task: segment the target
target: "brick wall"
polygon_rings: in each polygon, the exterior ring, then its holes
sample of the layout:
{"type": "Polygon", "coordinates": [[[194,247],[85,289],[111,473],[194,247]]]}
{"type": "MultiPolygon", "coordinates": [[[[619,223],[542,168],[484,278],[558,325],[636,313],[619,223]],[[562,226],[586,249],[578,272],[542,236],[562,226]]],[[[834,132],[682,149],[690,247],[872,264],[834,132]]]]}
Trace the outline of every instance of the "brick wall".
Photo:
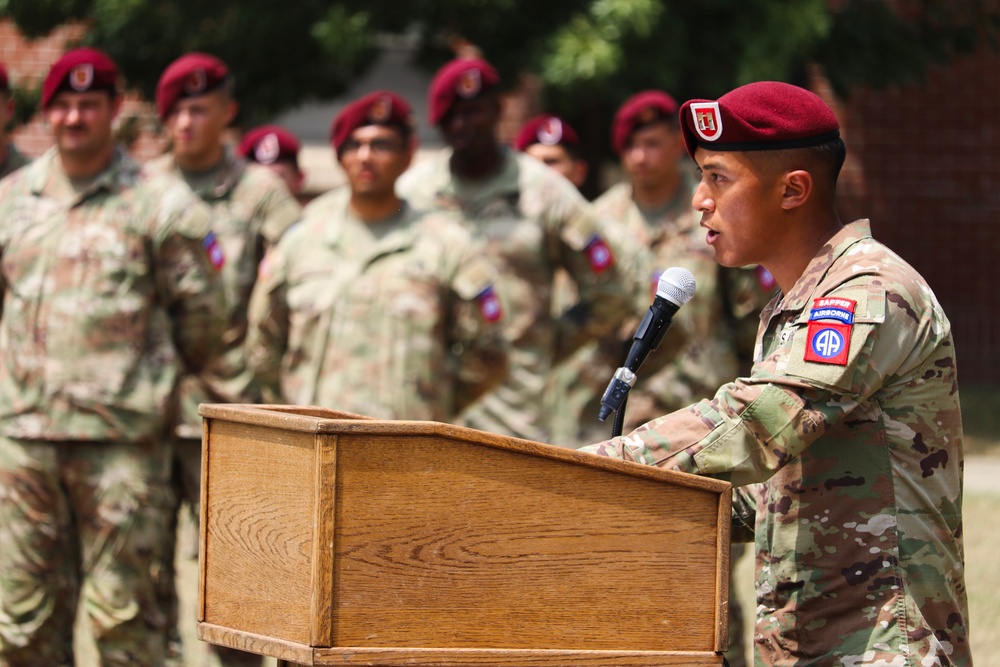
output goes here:
{"type": "Polygon", "coordinates": [[[840,209],[843,219],[871,218],[874,236],[889,245],[925,276],[950,318],[954,332],[961,381],[1000,383],[1000,237],[1000,55],[985,51],[931,71],[924,84],[880,92],[858,89],[844,101],[834,100],[821,75],[814,76],[814,88],[834,106],[841,121],[849,156],[842,178],[840,209]]]}
{"type": "MultiPolygon", "coordinates": [[[[70,24],[59,28],[47,37],[30,41],[25,39],[11,21],[0,21],[0,61],[7,67],[12,83],[32,86],[39,85],[53,62],[85,32],[85,26],[78,24],[70,24]]],[[[124,96],[123,104],[116,123],[116,129],[120,131],[120,138],[128,143],[134,154],[140,159],[146,159],[162,152],[167,142],[157,126],[154,110],[130,92],[124,96]]],[[[52,145],[51,136],[42,118],[36,114],[32,121],[14,132],[13,137],[19,149],[27,155],[37,157],[52,145]]]]}

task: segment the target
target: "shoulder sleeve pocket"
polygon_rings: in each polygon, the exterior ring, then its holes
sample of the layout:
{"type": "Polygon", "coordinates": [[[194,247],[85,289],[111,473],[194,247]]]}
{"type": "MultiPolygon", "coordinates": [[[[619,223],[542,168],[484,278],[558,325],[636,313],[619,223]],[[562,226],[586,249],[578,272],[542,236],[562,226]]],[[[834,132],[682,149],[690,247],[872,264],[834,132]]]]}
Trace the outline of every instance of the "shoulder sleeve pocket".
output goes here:
{"type": "Polygon", "coordinates": [[[825,296],[855,300],[856,304],[853,320],[850,324],[813,317],[813,308],[806,308],[796,320],[785,374],[805,381],[811,385],[846,394],[857,394],[861,392],[864,378],[869,369],[872,349],[880,326],[885,320],[885,288],[870,284],[847,287],[825,296]]]}

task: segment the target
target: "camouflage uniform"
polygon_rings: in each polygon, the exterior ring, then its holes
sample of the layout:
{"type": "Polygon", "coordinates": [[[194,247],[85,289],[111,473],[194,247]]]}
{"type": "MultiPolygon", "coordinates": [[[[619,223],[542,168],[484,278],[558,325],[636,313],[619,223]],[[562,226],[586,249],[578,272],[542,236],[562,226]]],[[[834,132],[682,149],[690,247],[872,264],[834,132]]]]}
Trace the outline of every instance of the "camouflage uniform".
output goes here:
{"type": "Polygon", "coordinates": [[[787,295],[775,299],[765,310],[752,375],[720,387],[714,398],[652,421],[628,435],[587,448],[596,453],[729,480],[736,485],[763,484],[735,490],[733,519],[736,532],[754,532],[756,545],[757,615],[754,662],[759,665],[843,664],[848,665],[971,665],[962,540],[962,431],[954,351],[949,322],[924,279],[895,254],[871,238],[868,220],[847,225],[819,252],[787,295]],[[827,319],[832,303],[841,311],[833,321],[827,319]]]}
{"type": "Polygon", "coordinates": [[[502,333],[502,312],[489,309],[497,303],[491,288],[496,272],[461,225],[442,214],[421,214],[404,205],[399,215],[377,224],[365,224],[348,211],[350,191],[345,188],[328,193],[308,205],[303,222],[290,231],[265,260],[251,303],[246,356],[270,399],[297,404],[314,404],[380,418],[449,421],[460,404],[480,395],[503,378],[506,366],[506,348],[502,333]]]}
{"type": "Polygon", "coordinates": [[[219,277],[202,245],[209,230],[209,211],[180,182],[149,174],[118,149],[109,167],[84,187],[72,184],[62,170],[56,149],[0,183],[0,284],[4,303],[0,320],[0,550],[0,664],[72,665],[72,628],[80,593],[105,665],[150,665],[162,662],[164,619],[155,601],[151,572],[159,551],[163,486],[170,450],[160,437],[170,421],[172,397],[181,368],[203,367],[217,348],[224,326],[219,277]]]}
{"type": "Polygon", "coordinates": [[[164,548],[165,562],[161,569],[161,603],[170,609],[171,622],[176,623],[173,556],[175,551],[176,514],[184,500],[197,518],[199,512],[201,457],[201,419],[197,411],[200,402],[256,402],[259,396],[251,381],[252,375],[246,365],[243,347],[247,325],[246,313],[258,266],[265,253],[301,215],[301,208],[279,179],[265,167],[250,164],[227,147],[221,164],[206,174],[190,175],[180,169],[170,153],[149,162],[148,168],[184,180],[212,210],[212,229],[217,247],[216,263],[220,266],[226,302],[225,316],[228,323],[220,356],[204,373],[182,376],[179,393],[179,419],[175,426],[175,452],[169,512],[172,521],[164,533],[168,541],[164,548]]]}
{"type": "Polygon", "coordinates": [[[480,182],[458,181],[449,168],[450,149],[413,166],[398,182],[397,191],[419,208],[438,208],[460,212],[469,230],[487,242],[487,252],[500,271],[500,290],[509,306],[506,334],[512,345],[509,374],[503,383],[462,414],[461,423],[478,429],[543,441],[548,439],[548,418],[543,406],[544,388],[554,359],[563,358],[587,341],[613,330],[631,309],[634,282],[617,262],[604,263],[608,246],[587,203],[572,184],[532,157],[505,150],[503,164],[498,175],[480,182]],[[557,267],[563,267],[574,281],[580,297],[580,305],[559,319],[552,315],[553,277],[557,267]]]}
{"type": "Polygon", "coordinates": [[[593,203],[595,214],[602,220],[615,221],[629,236],[651,250],[650,264],[641,274],[635,317],[624,324],[618,333],[589,345],[556,370],[553,391],[553,432],[556,442],[580,445],[610,435],[610,419],[603,424],[597,420],[601,397],[616,368],[622,364],[639,320],[650,306],[661,271],[674,266],[690,269],[697,283],[694,297],[675,315],[668,337],[639,370],[639,381],[629,394],[624,424],[627,430],[698,400],[711,396],[719,385],[748,367],[761,311],[774,292],[758,279],[761,270],[756,267],[729,269],[719,266],[700,226],[700,214],[690,206],[695,183],[690,172],[685,170],[681,188],[671,202],[653,216],[645,215],[634,202],[631,185],[624,182],[613,187],[593,203]]]}
{"type": "Polygon", "coordinates": [[[0,178],[3,178],[31,162],[28,158],[21,154],[13,143],[7,144],[7,155],[0,167],[0,178]]]}

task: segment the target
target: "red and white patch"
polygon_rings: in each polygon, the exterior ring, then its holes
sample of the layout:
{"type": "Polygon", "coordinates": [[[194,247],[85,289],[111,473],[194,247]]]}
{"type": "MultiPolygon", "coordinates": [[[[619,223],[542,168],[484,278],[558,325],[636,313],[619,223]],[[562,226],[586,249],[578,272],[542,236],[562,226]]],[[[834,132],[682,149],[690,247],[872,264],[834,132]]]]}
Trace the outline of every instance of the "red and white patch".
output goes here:
{"type": "Polygon", "coordinates": [[[254,150],[254,156],[256,161],[262,164],[271,164],[275,162],[280,154],[280,143],[277,135],[273,133],[269,133],[260,139],[254,150]]]}
{"type": "Polygon", "coordinates": [[[92,64],[87,63],[78,65],[71,70],[69,78],[69,83],[72,89],[78,92],[84,92],[90,89],[94,79],[94,70],[92,64]]]}
{"type": "Polygon", "coordinates": [[[810,321],[808,325],[806,349],[804,357],[805,361],[846,366],[847,363],[852,326],[833,322],[810,321]]]}
{"type": "Polygon", "coordinates": [[[491,285],[482,291],[476,298],[481,314],[484,320],[490,323],[495,323],[499,321],[503,318],[503,312],[502,305],[499,298],[491,285]]]}
{"type": "Polygon", "coordinates": [[[469,69],[462,73],[456,82],[455,89],[456,93],[461,97],[467,99],[476,96],[482,88],[481,75],[479,69],[469,69]]]}
{"type": "Polygon", "coordinates": [[[563,136],[563,126],[561,120],[555,117],[544,120],[539,126],[536,135],[539,142],[544,145],[551,146],[558,145],[563,136]]]}
{"type": "Polygon", "coordinates": [[[856,300],[833,297],[815,298],[808,323],[806,347],[804,360],[819,363],[847,366],[856,300]]]}
{"type": "Polygon", "coordinates": [[[392,100],[387,96],[383,96],[376,99],[369,109],[368,118],[372,123],[381,124],[386,122],[390,119],[392,111],[392,100]]]}
{"type": "Polygon", "coordinates": [[[614,257],[610,248],[604,240],[600,236],[595,234],[588,243],[585,249],[590,266],[593,272],[597,274],[601,274],[614,265],[614,257]]]}
{"type": "Polygon", "coordinates": [[[718,140],[722,136],[723,128],[721,114],[718,102],[703,102],[701,103],[692,103],[690,106],[695,130],[702,139],[710,142],[718,140]]]}
{"type": "Polygon", "coordinates": [[[184,90],[187,95],[197,95],[201,93],[206,89],[207,83],[207,76],[205,70],[200,68],[190,74],[186,79],[184,83],[184,90]]]}

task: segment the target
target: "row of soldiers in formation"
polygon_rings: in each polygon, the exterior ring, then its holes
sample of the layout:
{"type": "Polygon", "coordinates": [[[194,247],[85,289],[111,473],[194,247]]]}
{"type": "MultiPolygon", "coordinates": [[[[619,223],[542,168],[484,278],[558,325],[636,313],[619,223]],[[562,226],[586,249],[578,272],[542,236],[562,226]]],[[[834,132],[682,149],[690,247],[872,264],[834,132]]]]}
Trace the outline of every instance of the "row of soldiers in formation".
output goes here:
{"type": "MultiPolygon", "coordinates": [[[[631,395],[627,428],[648,421],[629,435],[587,448],[594,453],[739,479],[733,525],[757,529],[758,577],[778,584],[757,594],[775,608],[757,620],[758,659],[780,663],[798,650],[794,613],[825,606],[823,588],[796,582],[834,578],[845,610],[830,627],[811,625],[817,654],[876,662],[903,650],[934,656],[966,656],[962,577],[898,585],[928,552],[887,543],[871,546],[858,534],[882,536],[896,501],[945,518],[932,540],[923,520],[904,527],[917,543],[936,546],[932,565],[961,562],[959,531],[940,503],[888,494],[853,468],[886,440],[915,432],[924,484],[940,485],[938,499],[955,500],[954,467],[945,474],[958,412],[949,372],[926,376],[927,367],[945,368],[951,333],[931,294],[911,287],[910,270],[871,239],[866,221],[844,228],[834,213],[833,196],[843,154],[836,117],[815,95],[781,83],[742,87],[727,101],[677,104],[668,94],[649,90],[626,101],[616,114],[611,138],[630,179],[590,205],[555,168],[559,150],[573,158],[573,132],[552,116],[530,123],[514,151],[495,139],[500,112],[497,71],[484,60],[459,58],[438,70],[429,90],[429,120],[443,135],[449,149],[416,163],[411,106],[391,91],[377,91],[347,105],[330,126],[330,141],[348,182],[301,209],[277,176],[240,158],[220,140],[237,111],[227,65],[208,54],[186,54],[164,70],[155,103],[172,141],[171,152],[141,167],[114,145],[110,128],[119,104],[116,65],[98,50],[77,48],[56,61],[43,83],[41,106],[55,139],[55,148],[0,183],[0,284],[4,292],[0,342],[0,664],[72,664],[72,623],[81,597],[104,665],[159,664],[179,656],[168,639],[177,622],[172,559],[177,511],[184,497],[196,507],[200,452],[199,402],[311,403],[381,418],[438,420],[572,447],[604,439],[596,406],[664,269],[679,265],[691,269],[698,286],[631,395]],[[704,232],[705,216],[729,193],[747,198],[744,173],[720,160],[698,163],[707,174],[698,184],[681,162],[701,145],[723,151],[763,151],[772,157],[751,169],[756,184],[791,173],[777,205],[763,195],[736,209],[761,239],[716,217],[704,232]],[[893,342],[912,335],[912,314],[923,324],[918,358],[892,361],[903,385],[931,390],[939,419],[929,425],[904,390],[879,395],[885,366],[865,356],[890,349],[854,341],[852,330],[875,342],[882,321],[893,342]],[[849,247],[889,273],[889,280],[851,288],[840,301],[825,294],[852,280],[857,270],[836,264],[849,247]],[[838,391],[857,399],[859,416],[875,414],[885,403],[902,425],[887,436],[855,420],[838,424],[850,403],[838,391]],[[804,487],[789,462],[822,433],[826,417],[832,434],[796,465],[837,472],[838,478],[804,487]],[[755,379],[727,384],[747,361],[761,308],[778,284],[795,298],[769,302],[753,355],[755,379]],[[875,518],[825,533],[823,508],[841,518],[855,505],[875,518]],[[817,185],[784,164],[801,148],[817,185]],[[883,312],[874,294],[889,284],[900,312],[883,312]],[[921,613],[898,614],[894,604],[864,612],[874,599],[917,605],[921,613]],[[858,549],[885,575],[868,582],[858,549]],[[759,266],[745,267],[756,256],[772,259],[780,277],[759,266]],[[788,531],[813,531],[805,553],[788,531]],[[843,379],[850,371],[865,379],[865,394],[843,379]],[[800,239],[769,248],[765,234],[800,239]],[[780,467],[782,484],[757,487],[780,467]],[[817,296],[814,311],[798,314],[810,294],[817,296]],[[879,490],[855,497],[841,486],[879,490]],[[731,448],[703,445],[721,435],[731,448]],[[779,225],[788,210],[799,224],[779,225]],[[786,246],[794,262],[773,254],[786,246]]],[[[259,163],[278,164],[287,136],[267,128],[244,148],[259,163]]],[[[225,664],[257,659],[219,650],[225,664]]]]}
{"type": "MultiPolygon", "coordinates": [[[[611,427],[596,420],[599,399],[666,267],[681,264],[695,272],[700,293],[672,329],[650,380],[633,391],[632,425],[700,398],[736,370],[740,336],[751,345],[758,312],[771,285],[757,271],[722,271],[701,239],[690,199],[694,176],[683,167],[676,103],[666,92],[644,92],[624,104],[615,121],[614,141],[634,184],[615,187],[593,207],[577,192],[585,171],[573,128],[551,115],[527,123],[512,150],[495,140],[500,108],[496,70],[483,60],[456,60],[437,73],[430,90],[430,121],[440,127],[451,150],[411,167],[416,147],[412,109],[391,91],[377,91],[347,105],[330,126],[330,140],[348,183],[300,208],[294,196],[302,185],[296,137],[271,125],[247,133],[235,150],[222,140],[238,109],[227,64],[205,53],[186,54],[163,71],[155,102],[172,150],[140,168],[109,140],[108,127],[116,109],[117,69],[104,53],[81,48],[66,54],[46,77],[41,102],[57,145],[7,184],[0,207],[12,224],[3,238],[8,262],[25,243],[21,277],[35,292],[22,305],[8,304],[3,323],[10,332],[43,331],[12,358],[8,374],[13,411],[2,418],[5,439],[143,444],[171,477],[147,482],[166,519],[161,553],[174,554],[177,512],[182,502],[199,505],[200,402],[270,402],[320,405],[380,418],[440,420],[571,447],[602,439],[611,427]],[[49,317],[91,313],[58,336],[49,317]],[[40,261],[48,244],[63,268],[53,273],[40,261]],[[208,208],[180,197],[176,185],[184,183],[208,208]],[[143,296],[123,308],[122,286],[143,296]],[[49,314],[22,320],[30,302],[49,314]],[[95,118],[94,104],[107,100],[109,114],[95,118]],[[156,440],[164,427],[170,432],[169,452],[156,440]],[[198,244],[202,259],[185,254],[198,244]],[[60,225],[42,230],[40,218],[60,225]],[[24,397],[25,386],[45,387],[24,397]]],[[[107,601],[116,597],[84,578],[85,603],[104,609],[96,634],[104,660],[141,661],[147,636],[129,630],[124,641],[102,639],[111,629],[137,623],[107,601]]],[[[12,644],[34,659],[47,654],[55,665],[70,660],[65,609],[12,644]]],[[[166,659],[181,658],[172,559],[165,556],[152,564],[152,582],[167,631],[166,659]]],[[[69,531],[35,554],[45,563],[69,553],[52,549],[69,531]]],[[[10,172],[28,162],[10,145],[4,165],[10,172]]],[[[143,584],[133,574],[130,598],[142,600],[143,584]]],[[[246,656],[220,650],[222,662],[237,665],[246,656]]],[[[4,284],[12,292],[19,279],[11,274],[4,284]]]]}

